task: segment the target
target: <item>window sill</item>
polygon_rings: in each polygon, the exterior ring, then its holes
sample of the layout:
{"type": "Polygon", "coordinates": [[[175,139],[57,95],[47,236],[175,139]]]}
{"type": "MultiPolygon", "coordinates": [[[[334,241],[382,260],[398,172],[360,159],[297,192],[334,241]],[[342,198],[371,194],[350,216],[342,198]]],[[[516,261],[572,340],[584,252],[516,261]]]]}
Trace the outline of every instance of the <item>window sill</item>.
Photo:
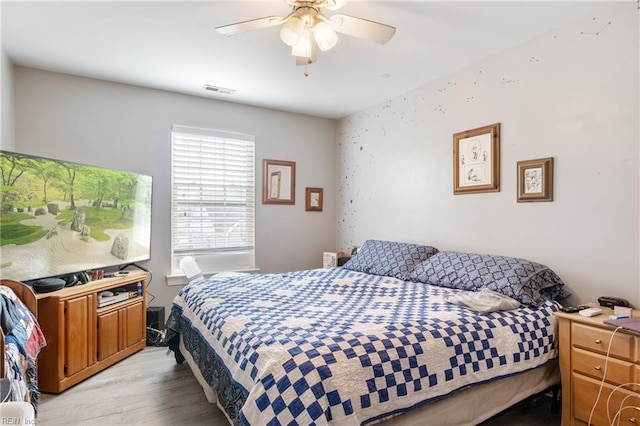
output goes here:
{"type": "MultiPolygon", "coordinates": [[[[171,274],[166,276],[167,286],[185,286],[188,282],[184,274],[171,274]]],[[[246,272],[255,274],[260,273],[260,268],[252,268],[250,269],[237,269],[232,272],[246,272]]],[[[214,272],[205,272],[202,274],[206,277],[209,277],[217,273],[226,271],[216,271],[214,272]]]]}

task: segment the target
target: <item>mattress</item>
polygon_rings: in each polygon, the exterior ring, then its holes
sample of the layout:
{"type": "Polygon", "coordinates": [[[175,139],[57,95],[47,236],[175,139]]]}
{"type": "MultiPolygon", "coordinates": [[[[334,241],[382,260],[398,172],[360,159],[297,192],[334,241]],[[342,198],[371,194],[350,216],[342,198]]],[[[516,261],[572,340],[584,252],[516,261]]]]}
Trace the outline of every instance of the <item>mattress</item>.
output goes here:
{"type": "Polygon", "coordinates": [[[483,315],[445,301],[445,296],[458,290],[336,268],[196,281],[185,287],[176,297],[169,320],[167,337],[180,362],[185,355],[233,424],[373,424],[401,414],[409,420],[411,411],[470,392],[469,388],[492,385],[500,390],[499,380],[519,381],[524,377],[540,375],[534,386],[520,393],[511,392],[494,407],[483,406],[474,418],[488,418],[518,398],[557,383],[557,375],[550,374],[556,357],[556,321],[552,314],[559,306],[553,302],[483,315]],[[183,351],[177,347],[178,336],[183,340],[183,351]]]}

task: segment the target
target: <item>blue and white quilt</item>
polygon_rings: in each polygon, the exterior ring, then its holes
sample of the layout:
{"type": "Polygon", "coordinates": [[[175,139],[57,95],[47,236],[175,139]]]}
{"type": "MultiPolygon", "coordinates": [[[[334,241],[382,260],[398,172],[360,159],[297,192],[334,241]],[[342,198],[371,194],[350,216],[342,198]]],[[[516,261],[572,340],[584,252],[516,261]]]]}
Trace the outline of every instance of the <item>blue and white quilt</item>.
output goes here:
{"type": "MultiPolygon", "coordinates": [[[[406,411],[469,386],[532,369],[557,356],[554,313],[559,306],[550,300],[539,305],[481,315],[462,307],[444,302],[443,296],[459,290],[336,268],[276,274],[250,275],[197,281],[186,286],[175,299],[170,321],[182,323],[181,332],[194,331],[209,353],[198,358],[208,357],[228,374],[227,383],[234,385],[241,395],[237,414],[228,413],[235,423],[254,425],[298,425],[325,424],[360,425],[406,411]]],[[[219,380],[205,373],[208,382],[219,380]]]]}

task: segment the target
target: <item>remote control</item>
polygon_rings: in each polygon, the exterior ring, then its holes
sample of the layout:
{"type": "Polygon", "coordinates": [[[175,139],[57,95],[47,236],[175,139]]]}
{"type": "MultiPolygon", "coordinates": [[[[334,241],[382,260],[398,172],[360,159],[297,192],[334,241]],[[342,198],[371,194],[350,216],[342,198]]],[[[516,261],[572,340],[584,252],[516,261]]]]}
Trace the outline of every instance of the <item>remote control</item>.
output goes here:
{"type": "Polygon", "coordinates": [[[562,308],[562,311],[566,313],[573,313],[578,312],[585,309],[589,308],[591,306],[585,305],[580,305],[578,306],[570,306],[562,308]]]}
{"type": "Polygon", "coordinates": [[[589,308],[579,311],[579,314],[583,316],[590,317],[594,316],[599,315],[602,313],[602,310],[598,308],[589,308]]]}

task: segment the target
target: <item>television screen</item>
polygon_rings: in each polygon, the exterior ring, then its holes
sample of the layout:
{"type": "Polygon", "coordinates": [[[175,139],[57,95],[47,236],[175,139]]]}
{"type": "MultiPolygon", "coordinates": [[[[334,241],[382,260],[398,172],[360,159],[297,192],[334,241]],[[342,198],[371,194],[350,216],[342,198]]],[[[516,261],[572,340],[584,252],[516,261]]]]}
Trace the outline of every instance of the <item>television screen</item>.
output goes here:
{"type": "Polygon", "coordinates": [[[0,218],[0,278],[21,281],[30,281],[47,277],[55,277],[95,269],[103,269],[150,259],[152,176],[103,168],[5,151],[0,151],[1,193],[0,218]]]}

